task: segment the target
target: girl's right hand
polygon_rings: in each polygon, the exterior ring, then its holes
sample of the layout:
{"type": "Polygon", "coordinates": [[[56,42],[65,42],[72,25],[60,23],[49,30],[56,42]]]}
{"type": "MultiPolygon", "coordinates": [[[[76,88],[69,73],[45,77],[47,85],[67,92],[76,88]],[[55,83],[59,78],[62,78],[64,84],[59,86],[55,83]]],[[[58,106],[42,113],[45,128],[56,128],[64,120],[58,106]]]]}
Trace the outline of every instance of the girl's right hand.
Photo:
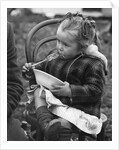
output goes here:
{"type": "Polygon", "coordinates": [[[32,67],[32,63],[25,63],[25,65],[23,67],[23,71],[29,71],[30,69],[34,69],[32,67]]]}
{"type": "Polygon", "coordinates": [[[32,63],[25,63],[25,64],[22,68],[22,75],[24,78],[28,80],[32,78],[33,74],[34,76],[33,69],[35,67],[32,67],[32,63]]]}

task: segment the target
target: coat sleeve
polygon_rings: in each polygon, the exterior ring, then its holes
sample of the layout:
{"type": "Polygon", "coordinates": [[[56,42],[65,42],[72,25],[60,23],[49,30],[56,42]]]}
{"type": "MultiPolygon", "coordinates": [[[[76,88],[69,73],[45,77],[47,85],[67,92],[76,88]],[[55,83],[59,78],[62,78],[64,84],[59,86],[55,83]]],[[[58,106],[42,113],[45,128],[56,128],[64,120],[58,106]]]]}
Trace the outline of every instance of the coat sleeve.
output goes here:
{"type": "Polygon", "coordinates": [[[23,88],[22,83],[20,79],[20,72],[19,68],[17,64],[17,54],[14,41],[14,36],[13,29],[10,23],[7,23],[7,117],[10,117],[12,113],[15,109],[17,107],[19,100],[20,102],[20,97],[23,93],[23,88]]]}
{"type": "Polygon", "coordinates": [[[84,79],[83,79],[84,81],[82,85],[75,85],[71,84],[70,87],[71,85],[72,99],[72,104],[85,103],[94,103],[101,99],[103,93],[105,81],[105,77],[104,68],[103,64],[99,61],[98,62],[93,65],[93,66],[89,68],[87,73],[84,75],[84,79]]]}

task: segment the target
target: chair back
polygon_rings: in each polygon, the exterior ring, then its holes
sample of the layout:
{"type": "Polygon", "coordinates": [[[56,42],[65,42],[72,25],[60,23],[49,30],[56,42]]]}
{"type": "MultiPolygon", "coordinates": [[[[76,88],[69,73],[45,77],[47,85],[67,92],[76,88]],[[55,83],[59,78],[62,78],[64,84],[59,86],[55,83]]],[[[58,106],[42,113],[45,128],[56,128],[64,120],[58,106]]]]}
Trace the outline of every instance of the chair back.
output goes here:
{"type": "Polygon", "coordinates": [[[35,61],[35,57],[36,57],[39,50],[41,46],[47,42],[53,41],[57,39],[56,36],[57,35],[47,37],[39,41],[38,42],[33,50],[34,51],[31,51],[30,46],[31,42],[33,38],[33,37],[37,32],[38,31],[42,28],[46,26],[59,23],[61,19],[59,18],[55,19],[52,19],[46,20],[42,22],[39,23],[31,29],[27,36],[25,46],[25,50],[27,62],[33,62],[35,61]]]}

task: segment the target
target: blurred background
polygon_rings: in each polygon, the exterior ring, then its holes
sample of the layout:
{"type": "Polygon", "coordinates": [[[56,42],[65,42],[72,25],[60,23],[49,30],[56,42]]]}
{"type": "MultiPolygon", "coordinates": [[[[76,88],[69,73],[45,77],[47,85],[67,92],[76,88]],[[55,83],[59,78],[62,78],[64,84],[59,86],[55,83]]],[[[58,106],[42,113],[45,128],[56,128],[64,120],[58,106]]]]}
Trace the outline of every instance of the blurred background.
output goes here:
{"type": "MultiPolygon", "coordinates": [[[[76,13],[77,11],[81,13],[85,16],[90,16],[96,21],[97,27],[97,32],[101,41],[102,49],[101,47],[101,52],[107,57],[108,61],[108,74],[106,78],[106,84],[104,97],[102,106],[101,107],[101,111],[108,117],[108,121],[106,129],[106,141],[111,141],[112,139],[112,9],[108,8],[60,8],[30,8],[8,8],[7,11],[7,20],[11,22],[13,24],[15,36],[15,41],[17,49],[18,56],[17,60],[20,68],[24,65],[26,61],[25,50],[25,42],[27,38],[27,35],[32,28],[37,24],[45,20],[51,19],[54,18],[59,18],[63,17],[63,15],[69,12],[76,13]]],[[[33,51],[37,42],[43,38],[55,34],[57,29],[57,25],[51,25],[47,27],[46,27],[42,30],[38,31],[34,37],[31,43],[30,50],[33,51]]],[[[26,93],[26,89],[28,86],[28,82],[22,78],[23,83],[25,91],[21,98],[21,102],[20,102],[18,107],[15,111],[13,115],[21,121],[23,120],[22,112],[24,111],[26,102],[28,99],[26,93]]],[[[44,44],[40,50],[40,51],[37,56],[37,59],[40,60],[44,59],[44,58],[48,52],[48,50],[55,46],[56,42],[55,40],[54,42],[46,44],[44,44]]]]}

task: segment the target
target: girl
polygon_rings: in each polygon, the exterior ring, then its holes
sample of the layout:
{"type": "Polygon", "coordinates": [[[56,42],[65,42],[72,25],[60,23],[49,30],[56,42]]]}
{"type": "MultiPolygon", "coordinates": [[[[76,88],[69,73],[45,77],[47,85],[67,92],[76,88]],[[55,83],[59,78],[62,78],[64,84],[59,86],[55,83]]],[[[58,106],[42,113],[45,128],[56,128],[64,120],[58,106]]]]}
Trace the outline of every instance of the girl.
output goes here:
{"type": "MultiPolygon", "coordinates": [[[[58,57],[49,61],[46,61],[40,65],[35,68],[44,71],[58,78],[64,82],[64,85],[62,86],[55,85],[53,89],[50,92],[64,104],[76,109],[84,112],[87,114],[95,116],[100,119],[100,109],[104,86],[105,81],[105,77],[107,66],[107,58],[97,50],[100,49],[99,40],[96,34],[95,26],[95,21],[90,18],[85,18],[80,14],[78,13],[74,15],[69,12],[63,19],[60,24],[57,31],[57,49],[58,57]]],[[[39,125],[43,133],[46,140],[59,140],[57,141],[64,140],[62,141],[70,140],[72,132],[73,125],[67,121],[67,118],[64,119],[56,117],[54,114],[47,109],[47,104],[45,99],[46,97],[39,96],[39,88],[34,92],[35,100],[36,112],[39,125]]],[[[23,71],[27,73],[32,68],[32,64],[30,63],[23,66],[23,71]]],[[[34,79],[34,74],[31,78],[34,79]]]]}

